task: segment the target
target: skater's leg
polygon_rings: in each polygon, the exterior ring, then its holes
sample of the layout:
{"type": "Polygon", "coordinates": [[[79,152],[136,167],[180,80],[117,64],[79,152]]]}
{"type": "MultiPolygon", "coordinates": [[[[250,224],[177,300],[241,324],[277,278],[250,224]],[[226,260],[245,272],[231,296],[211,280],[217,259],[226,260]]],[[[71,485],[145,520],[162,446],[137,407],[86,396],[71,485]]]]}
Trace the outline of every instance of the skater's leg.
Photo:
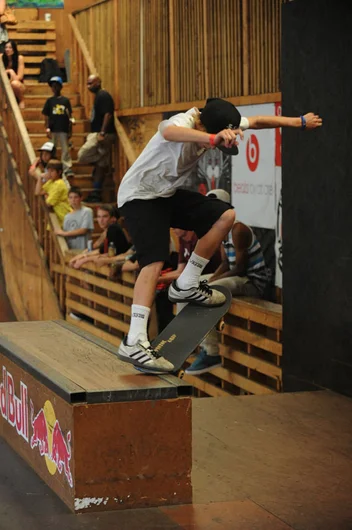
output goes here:
{"type": "Polygon", "coordinates": [[[138,341],[144,342],[144,341],[148,340],[147,329],[148,319],[151,307],[153,303],[158,279],[162,270],[163,262],[157,262],[146,266],[140,271],[134,287],[134,292],[130,328],[128,333],[127,342],[130,345],[134,344],[138,341]]]}
{"type": "Polygon", "coordinates": [[[209,260],[218,248],[230,230],[235,220],[235,212],[231,208],[225,211],[204,236],[200,238],[184,270],[178,279],[170,286],[169,293],[170,299],[174,302],[183,301],[187,301],[199,304],[213,306],[220,305],[225,302],[225,296],[221,293],[215,290],[209,290],[206,285],[199,286],[200,277],[209,260]]]}
{"type": "Polygon", "coordinates": [[[137,257],[141,270],[137,278],[134,289],[133,302],[131,310],[131,322],[128,334],[121,343],[117,355],[122,359],[144,369],[165,372],[172,371],[174,366],[152,349],[148,339],[147,331],[149,314],[154,300],[156,288],[164,262],[169,257],[169,232],[168,203],[157,200],[135,200],[122,207],[121,211],[125,218],[128,230],[136,249],[137,257]]]}

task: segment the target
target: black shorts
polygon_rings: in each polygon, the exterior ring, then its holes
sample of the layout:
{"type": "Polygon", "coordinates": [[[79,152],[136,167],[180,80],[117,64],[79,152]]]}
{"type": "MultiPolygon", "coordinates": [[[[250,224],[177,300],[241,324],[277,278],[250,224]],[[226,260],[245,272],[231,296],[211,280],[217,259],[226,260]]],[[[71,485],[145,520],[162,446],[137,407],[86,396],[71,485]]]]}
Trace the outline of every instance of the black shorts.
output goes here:
{"type": "Polygon", "coordinates": [[[233,209],[231,205],[216,198],[211,198],[196,192],[180,189],[171,197],[146,200],[136,199],[126,203],[119,209],[124,217],[129,234],[136,249],[138,262],[141,268],[152,263],[167,260],[169,256],[170,236],[170,227],[194,231],[199,239],[206,234],[226,210],[233,209]]]}

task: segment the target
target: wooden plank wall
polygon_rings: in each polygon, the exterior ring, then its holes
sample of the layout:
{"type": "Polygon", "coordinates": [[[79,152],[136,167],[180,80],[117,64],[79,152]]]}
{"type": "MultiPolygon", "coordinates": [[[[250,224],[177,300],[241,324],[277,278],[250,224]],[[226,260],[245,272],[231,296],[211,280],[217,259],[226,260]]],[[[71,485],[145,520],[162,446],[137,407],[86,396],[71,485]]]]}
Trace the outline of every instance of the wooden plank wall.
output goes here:
{"type": "Polygon", "coordinates": [[[61,318],[61,314],[57,298],[47,268],[44,254],[40,247],[17,168],[7,141],[7,135],[1,122],[0,127],[0,222],[3,230],[0,237],[2,261],[7,292],[17,319],[24,320],[56,319],[61,318]]]}
{"type": "MultiPolygon", "coordinates": [[[[117,55],[115,52],[117,44],[117,34],[115,10],[116,6],[113,1],[104,1],[90,7],[79,12],[75,17],[78,28],[87,47],[91,58],[97,70],[103,81],[103,87],[111,93],[116,104],[118,94],[117,89],[118,88],[117,79],[121,75],[125,76],[125,72],[121,73],[117,77],[117,55]]],[[[138,43],[138,34],[134,38],[138,43]]],[[[132,0],[131,5],[137,1],[132,0]]],[[[138,20],[138,16],[134,17],[138,20]]]]}
{"type": "Polygon", "coordinates": [[[260,102],[265,102],[265,96],[279,92],[280,42],[280,7],[285,0],[208,0],[105,0],[75,14],[76,20],[94,63],[102,77],[104,86],[114,95],[117,109],[130,116],[143,107],[146,113],[158,110],[171,110],[173,104],[187,106],[193,102],[202,102],[208,97],[236,98],[246,96],[265,95],[260,102]],[[171,108],[154,109],[159,106],[171,108]]]}

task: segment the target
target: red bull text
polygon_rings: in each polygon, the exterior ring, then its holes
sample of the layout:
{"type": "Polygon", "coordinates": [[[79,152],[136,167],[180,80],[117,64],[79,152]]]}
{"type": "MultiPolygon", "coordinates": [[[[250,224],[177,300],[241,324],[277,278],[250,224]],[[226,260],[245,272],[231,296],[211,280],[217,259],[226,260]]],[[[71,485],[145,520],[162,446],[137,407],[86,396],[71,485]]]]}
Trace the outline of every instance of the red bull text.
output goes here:
{"type": "MultiPolygon", "coordinates": [[[[14,378],[4,365],[2,368],[2,381],[0,381],[0,412],[3,419],[8,422],[29,445],[32,450],[38,449],[40,456],[46,457],[48,467],[48,460],[54,464],[54,474],[56,470],[65,476],[70,486],[73,487],[73,480],[70,467],[71,453],[71,432],[69,431],[65,437],[63,433],[59,422],[56,418],[52,422],[51,429],[49,429],[48,419],[45,414],[44,408],[42,408],[35,414],[33,402],[30,400],[30,421],[32,428],[32,433],[29,439],[29,421],[28,388],[21,380],[19,396],[15,394],[15,385],[14,378]]],[[[51,402],[46,402],[52,407],[51,402]]]]}
{"type": "Polygon", "coordinates": [[[0,384],[0,408],[2,417],[12,426],[16,429],[17,433],[28,442],[29,427],[28,416],[28,390],[26,385],[21,380],[20,385],[20,397],[16,396],[13,376],[8,372],[4,366],[2,368],[2,381],[0,384]]]}

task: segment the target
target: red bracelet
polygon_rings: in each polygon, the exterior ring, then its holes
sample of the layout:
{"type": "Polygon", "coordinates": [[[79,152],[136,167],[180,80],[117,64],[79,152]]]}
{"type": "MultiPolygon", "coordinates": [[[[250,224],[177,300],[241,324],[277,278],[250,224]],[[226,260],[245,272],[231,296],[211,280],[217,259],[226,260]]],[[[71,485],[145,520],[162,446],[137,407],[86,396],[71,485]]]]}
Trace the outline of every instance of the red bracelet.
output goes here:
{"type": "Polygon", "coordinates": [[[214,134],[210,134],[209,138],[209,142],[212,147],[215,147],[215,139],[216,135],[214,134]]]}

